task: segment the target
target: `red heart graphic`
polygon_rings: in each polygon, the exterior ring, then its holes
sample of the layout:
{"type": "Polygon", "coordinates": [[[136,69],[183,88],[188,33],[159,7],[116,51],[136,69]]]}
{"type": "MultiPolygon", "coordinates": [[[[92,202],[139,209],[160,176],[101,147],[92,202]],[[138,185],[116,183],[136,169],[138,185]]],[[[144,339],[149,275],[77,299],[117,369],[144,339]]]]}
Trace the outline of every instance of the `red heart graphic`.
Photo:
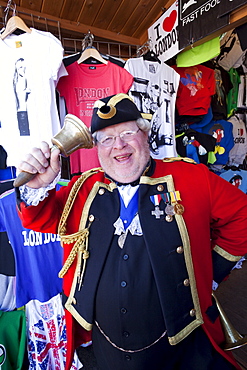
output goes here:
{"type": "Polygon", "coordinates": [[[165,18],[163,22],[163,29],[167,32],[171,32],[175,23],[177,16],[177,11],[175,10],[173,10],[168,17],[165,18]]]}

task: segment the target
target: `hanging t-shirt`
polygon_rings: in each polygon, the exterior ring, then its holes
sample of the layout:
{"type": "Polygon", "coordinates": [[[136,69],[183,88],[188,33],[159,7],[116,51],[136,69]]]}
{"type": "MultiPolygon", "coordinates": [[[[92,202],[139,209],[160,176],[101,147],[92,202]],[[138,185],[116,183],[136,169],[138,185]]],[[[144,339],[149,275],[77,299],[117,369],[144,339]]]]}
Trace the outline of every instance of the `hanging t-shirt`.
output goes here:
{"type": "Polygon", "coordinates": [[[243,162],[247,153],[247,136],[245,123],[236,114],[227,120],[233,124],[233,129],[234,145],[229,154],[229,159],[228,163],[230,166],[235,165],[237,166],[244,163],[243,162]]]}
{"type": "Polygon", "coordinates": [[[25,229],[22,225],[17,213],[15,190],[11,189],[0,196],[0,231],[6,231],[10,242],[14,252],[16,272],[16,308],[21,307],[31,300],[36,299],[43,302],[48,300],[62,291],[62,280],[57,276],[62,266],[62,256],[63,252],[58,235],[35,232],[33,230],[25,229]]]}
{"type": "Polygon", "coordinates": [[[220,176],[230,183],[238,188],[246,194],[247,194],[247,171],[239,169],[230,169],[226,171],[221,173],[220,176]]]}
{"type": "Polygon", "coordinates": [[[21,310],[16,311],[4,312],[0,312],[0,366],[1,370],[23,370],[23,365],[24,357],[26,349],[26,325],[25,312],[21,310]]]}
{"type": "Polygon", "coordinates": [[[213,61],[209,61],[203,64],[205,65],[205,66],[214,70],[215,75],[216,91],[215,95],[212,96],[211,105],[214,120],[222,119],[227,120],[227,96],[229,92],[232,88],[233,86],[228,72],[214,62],[213,61]]]}
{"type": "Polygon", "coordinates": [[[213,165],[225,165],[228,163],[229,155],[230,150],[232,149],[234,145],[233,130],[233,126],[231,122],[223,120],[218,120],[216,121],[212,120],[208,125],[201,127],[202,132],[211,135],[216,139],[215,154],[216,160],[213,165]]]}
{"type": "MultiPolygon", "coordinates": [[[[247,77],[247,73],[243,74],[245,75],[240,74],[240,82],[238,86],[239,86],[238,93],[238,98],[237,107],[242,107],[246,108],[247,102],[247,83],[246,85],[247,77]]],[[[246,60],[247,62],[247,59],[246,60]]],[[[230,79],[230,76],[229,77],[230,79]]]]}
{"type": "MultiPolygon", "coordinates": [[[[82,53],[81,52],[77,52],[77,53],[71,55],[65,56],[64,55],[63,62],[65,66],[66,67],[71,64],[77,61],[80,57],[82,53]]],[[[122,58],[113,57],[109,55],[100,53],[104,59],[120,66],[120,67],[124,67],[125,63],[125,60],[121,59],[122,58]]]]}
{"type": "Polygon", "coordinates": [[[214,152],[215,149],[216,139],[210,135],[202,133],[189,129],[182,134],[176,137],[176,146],[178,154],[182,157],[186,157],[190,158],[194,160],[198,163],[202,163],[206,165],[208,164],[208,157],[210,152],[214,152]]]}
{"type": "Polygon", "coordinates": [[[50,33],[39,31],[31,28],[31,33],[24,33],[20,35],[11,34],[3,40],[0,38],[0,77],[1,81],[0,98],[0,141],[8,154],[7,161],[8,166],[16,166],[20,159],[35,146],[39,146],[42,140],[49,142],[52,137],[59,131],[61,127],[56,106],[55,87],[60,72],[59,71],[62,65],[63,49],[61,42],[50,33]]]}
{"type": "Polygon", "coordinates": [[[6,163],[8,162],[6,162],[7,158],[7,153],[3,147],[3,146],[0,145],[0,169],[5,169],[7,165],[6,163]]]}
{"type": "Polygon", "coordinates": [[[238,72],[236,69],[232,68],[231,68],[228,73],[229,73],[231,81],[233,86],[231,90],[229,92],[227,96],[227,108],[228,116],[232,115],[234,111],[237,107],[238,101],[238,93],[240,81],[240,77],[238,72]]]}
{"type": "MultiPolygon", "coordinates": [[[[61,296],[58,294],[46,302],[41,303],[37,300],[33,300],[28,302],[25,308],[27,321],[28,343],[28,348],[29,370],[43,369],[56,370],[56,369],[63,370],[65,369],[65,365],[67,345],[67,341],[65,317],[64,310],[62,305],[61,296]]],[[[70,370],[76,370],[81,369],[82,365],[75,352],[73,364],[70,370]]]]}
{"type": "MultiPolygon", "coordinates": [[[[119,93],[127,93],[133,82],[133,76],[121,67],[109,61],[107,64],[84,64],[75,62],[67,66],[68,76],[63,77],[58,81],[57,89],[60,94],[65,100],[68,113],[73,114],[81,119],[85,123],[87,127],[90,127],[94,102],[105,97],[119,93]]],[[[96,148],[90,149],[80,149],[73,153],[70,157],[71,173],[79,173],[99,166],[96,148]]]]}
{"type": "Polygon", "coordinates": [[[157,62],[145,60],[141,57],[137,58],[131,58],[127,60],[124,68],[134,76],[134,82],[128,94],[132,97],[140,112],[145,113],[152,114],[151,125],[151,130],[149,139],[150,145],[150,152],[152,157],[158,159],[162,159],[166,157],[177,157],[175,141],[175,107],[176,95],[179,83],[179,75],[170,67],[164,63],[161,64],[157,62]]]}
{"type": "Polygon", "coordinates": [[[15,276],[8,276],[1,274],[0,275],[0,311],[11,311],[15,310],[16,306],[16,290],[15,288],[16,284],[16,280],[15,276]]]}
{"type": "Polygon", "coordinates": [[[246,44],[246,39],[247,25],[246,23],[230,31],[228,31],[220,41],[221,51],[219,55],[216,59],[219,65],[223,67],[227,72],[232,68],[238,68],[243,64],[245,57],[247,47],[246,44]]]}
{"type": "MultiPolygon", "coordinates": [[[[0,232],[0,274],[2,274],[8,276],[15,276],[15,262],[14,255],[12,247],[9,242],[8,236],[5,230],[4,232],[0,232]]],[[[13,181],[3,181],[5,182],[0,182],[0,195],[8,190],[13,189],[13,181]]]]}
{"type": "Polygon", "coordinates": [[[181,67],[173,66],[174,69],[179,73],[180,77],[180,81],[178,90],[177,95],[176,105],[179,115],[202,115],[207,114],[209,108],[211,103],[211,96],[215,94],[215,78],[213,70],[202,65],[197,65],[190,67],[181,67]]]}

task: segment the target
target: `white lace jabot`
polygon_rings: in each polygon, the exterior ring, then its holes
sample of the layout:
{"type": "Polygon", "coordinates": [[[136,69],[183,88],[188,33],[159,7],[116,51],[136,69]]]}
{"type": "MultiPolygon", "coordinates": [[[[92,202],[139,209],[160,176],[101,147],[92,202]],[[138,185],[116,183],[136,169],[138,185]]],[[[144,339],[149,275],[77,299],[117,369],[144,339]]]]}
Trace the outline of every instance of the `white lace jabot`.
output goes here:
{"type": "Polygon", "coordinates": [[[46,187],[38,188],[40,189],[35,189],[31,188],[26,185],[21,186],[19,187],[21,199],[22,200],[28,205],[36,206],[48,196],[48,192],[56,187],[56,185],[60,179],[61,175],[60,171],[59,173],[53,181],[53,182],[46,187]]]}

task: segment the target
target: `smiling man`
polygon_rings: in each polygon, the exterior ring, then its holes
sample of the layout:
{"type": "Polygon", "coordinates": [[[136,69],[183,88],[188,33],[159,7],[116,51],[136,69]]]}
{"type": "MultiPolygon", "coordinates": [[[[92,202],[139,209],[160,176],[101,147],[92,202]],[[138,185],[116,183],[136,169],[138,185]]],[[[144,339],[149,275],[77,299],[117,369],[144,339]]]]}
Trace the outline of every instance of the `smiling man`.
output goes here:
{"type": "Polygon", "coordinates": [[[211,370],[239,368],[230,352],[224,352],[221,348],[224,338],[216,305],[212,297],[212,280],[219,283],[227,276],[234,265],[247,251],[247,200],[245,194],[208,170],[206,166],[185,158],[168,158],[157,160],[150,159],[148,139],[149,125],[128,95],[119,94],[96,101],[93,112],[91,130],[98,152],[101,168],[93,169],[72,179],[68,186],[56,192],[55,185],[59,175],[59,151],[55,150],[51,152],[47,143],[42,143],[41,148],[36,148],[20,163],[19,170],[38,174],[26,185],[20,188],[19,214],[25,227],[44,232],[59,233],[64,249],[65,264],[59,276],[64,277],[64,302],[66,310],[69,346],[67,368],[68,370],[74,348],[84,339],[78,335],[78,324],[93,335],[93,347],[100,370],[211,370]]]}

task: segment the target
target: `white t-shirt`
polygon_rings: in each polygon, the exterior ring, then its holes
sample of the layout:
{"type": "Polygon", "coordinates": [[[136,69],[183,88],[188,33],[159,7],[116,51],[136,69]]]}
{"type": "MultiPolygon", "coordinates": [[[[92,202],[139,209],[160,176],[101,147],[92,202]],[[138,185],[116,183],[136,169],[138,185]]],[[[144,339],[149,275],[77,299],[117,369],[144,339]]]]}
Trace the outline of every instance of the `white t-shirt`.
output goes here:
{"type": "Polygon", "coordinates": [[[38,31],[32,28],[30,33],[26,33],[19,35],[11,34],[3,40],[0,39],[0,79],[1,83],[0,92],[0,142],[8,154],[7,161],[7,166],[16,166],[24,154],[28,153],[33,146],[38,146],[42,140],[49,142],[52,137],[59,131],[61,127],[56,105],[56,95],[55,91],[56,83],[60,77],[66,73],[62,63],[63,53],[63,48],[59,40],[49,32],[38,31]]]}
{"type": "Polygon", "coordinates": [[[177,156],[175,142],[175,106],[176,96],[180,78],[179,74],[175,70],[164,63],[153,62],[145,60],[141,57],[137,58],[130,58],[125,65],[125,69],[133,75],[134,81],[129,93],[130,94],[141,113],[151,113],[153,116],[151,122],[150,145],[150,153],[153,158],[160,159],[167,157],[173,157],[177,156]]]}
{"type": "Polygon", "coordinates": [[[243,162],[246,156],[247,150],[247,136],[245,124],[242,119],[240,119],[237,115],[233,115],[228,121],[232,123],[233,125],[233,131],[234,145],[232,149],[230,150],[228,164],[232,166],[234,165],[237,166],[241,164],[243,164],[243,162]]]}

